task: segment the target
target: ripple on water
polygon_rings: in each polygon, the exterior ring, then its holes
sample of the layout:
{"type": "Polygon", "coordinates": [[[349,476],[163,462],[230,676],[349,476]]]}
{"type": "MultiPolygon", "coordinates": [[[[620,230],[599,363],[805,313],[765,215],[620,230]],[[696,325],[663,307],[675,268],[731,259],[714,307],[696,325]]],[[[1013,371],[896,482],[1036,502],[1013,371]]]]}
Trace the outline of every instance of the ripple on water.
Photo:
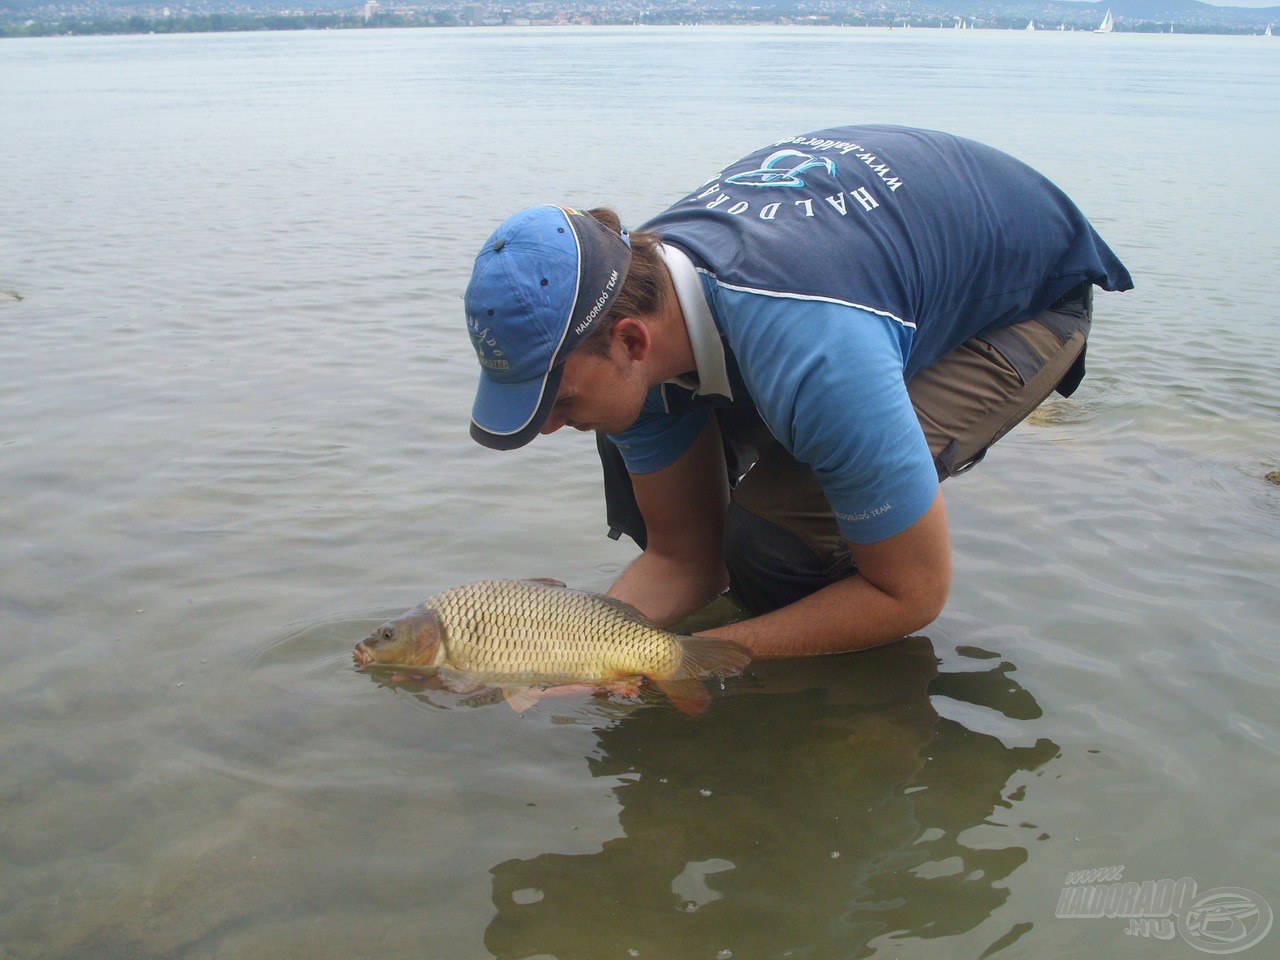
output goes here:
{"type": "Polygon", "coordinates": [[[269,640],[240,659],[234,671],[235,679],[248,679],[265,684],[304,701],[329,703],[357,698],[364,693],[364,685],[355,682],[352,652],[355,645],[388,619],[403,611],[361,612],[291,624],[286,632],[269,640]]]}

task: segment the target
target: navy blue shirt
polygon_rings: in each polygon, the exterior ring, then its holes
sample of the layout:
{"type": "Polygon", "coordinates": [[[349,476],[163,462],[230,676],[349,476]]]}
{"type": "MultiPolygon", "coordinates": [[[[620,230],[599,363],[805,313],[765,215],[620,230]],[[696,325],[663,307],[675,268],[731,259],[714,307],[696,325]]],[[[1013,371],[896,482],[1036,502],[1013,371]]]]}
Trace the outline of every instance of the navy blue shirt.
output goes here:
{"type": "MultiPolygon", "coordinates": [[[[642,227],[688,254],[701,278],[712,317],[750,395],[733,400],[754,403],[779,442],[816,471],[846,538],[866,543],[901,532],[922,516],[936,493],[936,474],[906,393],[905,380],[981,332],[1039,316],[1066,291],[1086,281],[1114,291],[1132,288],[1131,276],[1067,196],[1026,164],[990,147],[948,134],[893,126],[868,125],[834,128],[776,141],[731,165],[642,227]]],[[[638,424],[616,438],[633,473],[660,469],[683,453],[706,411],[674,410],[655,395],[638,424]]]]}

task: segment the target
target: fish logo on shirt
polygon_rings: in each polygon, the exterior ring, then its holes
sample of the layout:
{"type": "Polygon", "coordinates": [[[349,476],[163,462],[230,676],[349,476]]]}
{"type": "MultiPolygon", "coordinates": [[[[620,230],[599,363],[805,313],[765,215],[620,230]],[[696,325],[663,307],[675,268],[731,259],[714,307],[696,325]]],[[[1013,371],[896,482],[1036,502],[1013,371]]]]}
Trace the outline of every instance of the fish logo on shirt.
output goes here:
{"type": "Polygon", "coordinates": [[[773,152],[759,168],[725,177],[723,182],[754,187],[777,187],[800,188],[805,186],[805,181],[801,175],[812,169],[821,168],[831,175],[836,173],[836,164],[831,158],[814,156],[800,151],[786,149],[773,152]]]}

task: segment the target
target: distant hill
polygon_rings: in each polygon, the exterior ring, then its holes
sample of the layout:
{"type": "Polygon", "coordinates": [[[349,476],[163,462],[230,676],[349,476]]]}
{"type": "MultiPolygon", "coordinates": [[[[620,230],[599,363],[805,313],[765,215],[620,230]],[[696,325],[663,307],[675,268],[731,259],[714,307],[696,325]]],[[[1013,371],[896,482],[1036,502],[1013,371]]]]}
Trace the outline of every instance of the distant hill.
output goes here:
{"type": "MultiPolygon", "coordinates": [[[[958,15],[978,17],[993,17],[1020,15],[1042,17],[1047,20],[1064,19],[1070,22],[1101,20],[1107,9],[1111,10],[1117,21],[1195,23],[1255,23],[1280,22],[1280,6],[1257,8],[1218,6],[1196,0],[1097,0],[1093,2],[1077,2],[1073,0],[890,0],[885,6],[918,9],[951,9],[958,15]]],[[[807,0],[792,0],[797,9],[806,5],[807,0]]]]}
{"type": "Polygon", "coordinates": [[[1194,0],[1104,0],[1095,3],[1078,5],[1095,7],[1101,16],[1109,7],[1115,16],[1136,20],[1173,21],[1215,21],[1225,16],[1233,18],[1238,15],[1250,20],[1263,20],[1280,17],[1280,6],[1263,8],[1221,7],[1194,0]]]}
{"type": "MultiPolygon", "coordinates": [[[[1114,14],[1117,30],[1164,31],[1170,24],[1188,31],[1258,33],[1268,24],[1280,24],[1280,5],[1263,8],[1221,7],[1194,0],[930,0],[642,0],[648,11],[700,22],[766,22],[813,17],[834,22],[888,22],[897,19],[948,24],[963,17],[976,26],[1016,28],[1031,20],[1044,29],[1061,24],[1077,29],[1091,29],[1099,23],[1108,8],[1114,14]]],[[[156,8],[168,3],[183,11],[179,16],[228,14],[250,18],[280,11],[339,12],[358,17],[365,0],[0,0],[0,24],[17,22],[30,15],[44,21],[128,18],[132,15],[154,20],[156,8]]],[[[608,23],[611,17],[635,18],[639,0],[557,0],[553,6],[541,0],[406,0],[407,8],[459,12],[467,3],[518,17],[553,7],[560,12],[598,18],[608,23]]],[[[383,7],[393,7],[396,0],[382,0],[383,7]]]]}
{"type": "MultiPolygon", "coordinates": [[[[1280,6],[1262,8],[1222,7],[1195,0],[1097,0],[1093,3],[1074,0],[880,0],[873,6],[884,11],[899,11],[899,15],[916,14],[965,17],[984,23],[1006,21],[1017,18],[1033,19],[1043,26],[1059,23],[1071,25],[1099,24],[1108,8],[1112,11],[1118,31],[1133,28],[1141,24],[1171,24],[1204,28],[1215,27],[1239,30],[1257,29],[1269,23],[1280,24],[1280,6]]],[[[818,6],[817,0],[788,0],[787,5],[797,11],[818,6]]],[[[848,0],[849,8],[870,9],[873,5],[869,0],[848,0]]],[[[824,12],[843,5],[839,0],[821,2],[824,12]]],[[[674,6],[687,5],[687,0],[665,0],[674,6]]],[[[716,0],[705,0],[705,6],[716,7],[716,0]]]]}

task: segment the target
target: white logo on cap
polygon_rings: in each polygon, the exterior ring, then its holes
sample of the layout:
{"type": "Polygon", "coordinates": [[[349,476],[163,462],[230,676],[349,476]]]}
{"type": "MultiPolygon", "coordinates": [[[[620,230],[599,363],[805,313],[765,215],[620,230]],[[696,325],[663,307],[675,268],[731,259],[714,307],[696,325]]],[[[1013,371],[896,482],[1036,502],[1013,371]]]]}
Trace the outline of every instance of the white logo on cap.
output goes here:
{"type": "Polygon", "coordinates": [[[478,321],[473,318],[468,318],[468,324],[479,362],[488,369],[499,370],[509,369],[510,363],[505,357],[504,352],[498,348],[496,338],[490,336],[489,328],[480,329],[478,321]]]}
{"type": "Polygon", "coordinates": [[[584,319],[574,329],[575,335],[580,335],[593,323],[607,303],[613,289],[619,278],[618,270],[614,269],[602,292],[584,319]]]}

